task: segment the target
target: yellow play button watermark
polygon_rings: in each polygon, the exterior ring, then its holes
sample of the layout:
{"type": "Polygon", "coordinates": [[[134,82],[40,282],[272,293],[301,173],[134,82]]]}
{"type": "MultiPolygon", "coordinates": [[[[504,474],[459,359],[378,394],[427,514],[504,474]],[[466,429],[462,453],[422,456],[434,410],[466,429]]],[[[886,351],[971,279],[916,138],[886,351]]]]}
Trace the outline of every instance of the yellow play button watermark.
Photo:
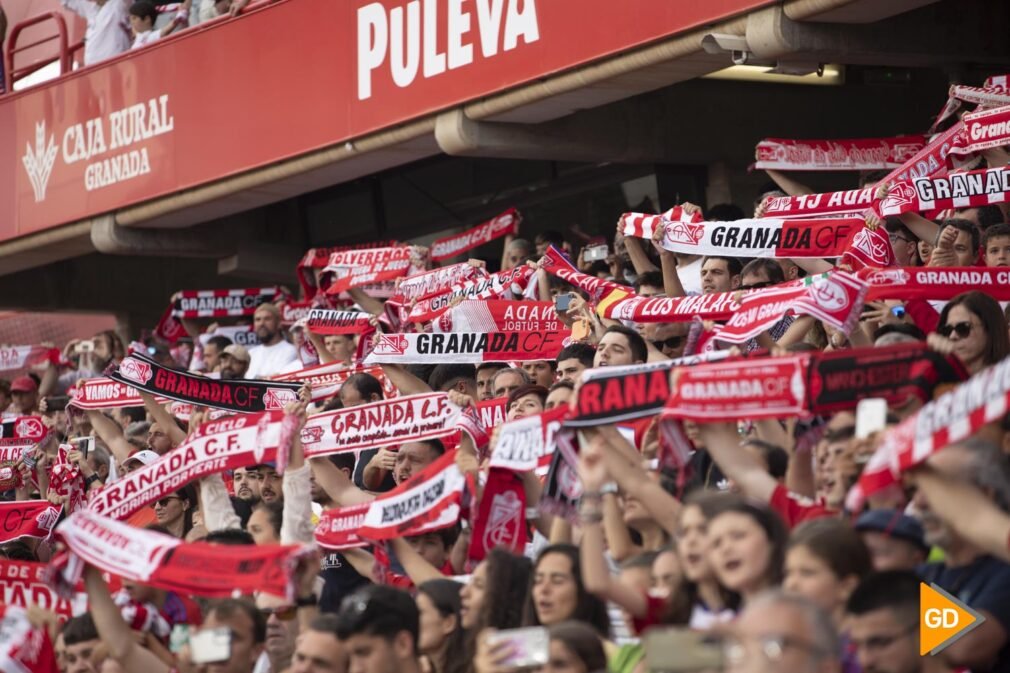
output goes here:
{"type": "Polygon", "coordinates": [[[985,618],[979,613],[959,601],[935,584],[929,586],[920,582],[920,655],[935,655],[982,623],[985,618]]]}

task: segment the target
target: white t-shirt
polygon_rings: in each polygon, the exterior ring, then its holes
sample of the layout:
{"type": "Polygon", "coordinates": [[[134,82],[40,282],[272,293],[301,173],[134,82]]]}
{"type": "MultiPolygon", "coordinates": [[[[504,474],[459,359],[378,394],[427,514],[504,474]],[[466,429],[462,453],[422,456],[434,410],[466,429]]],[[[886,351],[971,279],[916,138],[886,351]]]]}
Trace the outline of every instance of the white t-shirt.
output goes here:
{"type": "Polygon", "coordinates": [[[160,40],[161,35],[161,31],[152,29],[143,33],[137,34],[130,49],[137,49],[160,40]]]}
{"type": "Polygon", "coordinates": [[[700,257],[692,263],[682,266],[678,264],[677,271],[679,279],[686,295],[698,295],[702,293],[701,280],[701,271],[703,258],[700,257]]]}
{"type": "Polygon", "coordinates": [[[291,344],[283,339],[272,346],[260,345],[250,349],[250,365],[245,378],[250,379],[264,379],[282,372],[284,368],[298,358],[297,349],[291,344]]]}
{"type": "Polygon", "coordinates": [[[127,0],[109,0],[101,7],[91,0],[61,0],[63,6],[84,18],[87,24],[85,36],[84,59],[85,65],[91,65],[124,52],[130,48],[129,13],[127,0]]]}

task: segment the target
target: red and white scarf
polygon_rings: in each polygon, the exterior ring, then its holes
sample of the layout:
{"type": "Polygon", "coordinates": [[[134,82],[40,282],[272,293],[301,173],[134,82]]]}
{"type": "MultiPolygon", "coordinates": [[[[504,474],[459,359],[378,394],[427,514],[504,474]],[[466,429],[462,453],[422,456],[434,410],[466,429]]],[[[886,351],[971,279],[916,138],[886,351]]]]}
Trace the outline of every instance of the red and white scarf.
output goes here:
{"type": "Polygon", "coordinates": [[[277,287],[263,288],[208,290],[189,290],[179,292],[172,306],[172,316],[178,318],[193,318],[243,316],[253,315],[260,304],[276,301],[281,293],[277,287]]]}
{"type": "Polygon", "coordinates": [[[333,253],[351,250],[357,250],[400,246],[399,242],[395,240],[375,241],[362,244],[316,248],[309,249],[296,267],[296,273],[299,283],[303,287],[304,296],[310,300],[315,298],[320,288],[317,286],[315,272],[326,267],[333,253]]]}
{"type": "Polygon", "coordinates": [[[37,443],[31,439],[0,439],[0,492],[22,487],[22,477],[18,467],[25,454],[34,450],[37,443]]]}
{"type": "Polygon", "coordinates": [[[955,141],[964,128],[964,123],[960,121],[946,131],[933,137],[926,146],[883,178],[877,184],[885,184],[900,180],[908,180],[920,177],[929,177],[946,174],[948,167],[948,156],[955,145],[955,141]]]}
{"type": "Polygon", "coordinates": [[[701,421],[736,421],[742,418],[752,419],[779,418],[786,416],[804,415],[806,408],[806,372],[810,356],[798,355],[712,363],[701,366],[678,369],[673,375],[671,394],[662,413],[662,419],[687,419],[701,421]]]}
{"type": "Polygon", "coordinates": [[[983,370],[955,388],[925,405],[919,412],[887,432],[882,443],[866,466],[857,484],[848,495],[846,503],[849,509],[858,510],[868,496],[900,483],[903,472],[923,463],[936,452],[951,444],[970,437],[984,425],[1001,419],[1010,408],[1010,357],[983,370]]]}
{"type": "Polygon", "coordinates": [[[931,127],[931,131],[938,127],[942,122],[950,117],[962,107],[962,102],[976,104],[983,108],[990,108],[1010,104],[1010,93],[1007,86],[1007,75],[991,76],[985,80],[982,87],[973,87],[962,85],[951,85],[949,92],[949,98],[931,127]]]}
{"type": "Polygon", "coordinates": [[[36,627],[32,625],[24,608],[11,605],[0,605],[0,671],[7,673],[60,673],[53,645],[45,627],[36,627]]]}
{"type": "Polygon", "coordinates": [[[459,407],[450,402],[446,393],[424,393],[370,403],[315,415],[310,418],[301,432],[301,441],[307,457],[314,457],[446,437],[460,431],[465,415],[459,407]]]}
{"type": "Polygon", "coordinates": [[[365,547],[370,543],[357,535],[364,521],[365,516],[370,506],[370,502],[355,505],[327,510],[322,513],[314,533],[314,537],[319,546],[337,551],[365,547]]]}
{"type": "Polygon", "coordinates": [[[921,212],[940,209],[976,207],[1005,202],[1010,191],[1010,169],[999,167],[951,174],[929,178],[918,178],[911,181],[904,181],[893,184],[880,204],[881,214],[887,216],[910,212],[921,212]]]}
{"type": "Polygon", "coordinates": [[[489,471],[476,515],[472,519],[472,531],[467,556],[469,563],[476,563],[484,559],[491,550],[499,547],[518,554],[523,554],[527,541],[527,531],[526,518],[527,500],[522,480],[513,470],[492,467],[489,471]]]}
{"type": "MultiPolygon", "coordinates": [[[[9,560],[0,560],[0,605],[12,606],[26,608],[33,604],[56,614],[61,621],[86,613],[88,609],[88,596],[82,583],[75,587],[74,593],[68,598],[60,597],[46,582],[47,565],[43,563],[9,560]]],[[[110,577],[111,591],[118,591],[120,582],[118,578],[110,577]]]]}
{"type": "Polygon", "coordinates": [[[849,214],[861,213],[875,202],[876,186],[867,188],[825,193],[778,197],[770,197],[766,200],[765,217],[789,218],[849,214]]]}
{"type": "Polygon", "coordinates": [[[661,243],[663,248],[672,252],[691,254],[739,257],[814,258],[839,257],[849,249],[849,244],[860,230],[866,228],[862,216],[818,219],[748,219],[725,222],[678,223],[674,226],[667,226],[661,243]]]}
{"type": "Polygon", "coordinates": [[[967,291],[980,290],[998,301],[1010,301],[1010,268],[968,267],[895,267],[887,269],[863,269],[857,275],[869,284],[868,300],[892,299],[907,300],[914,299],[946,301],[967,291]]]}
{"type": "Polygon", "coordinates": [[[1010,145],[1010,105],[1005,105],[1000,107],[968,113],[963,116],[961,122],[964,127],[964,132],[959,135],[950,151],[951,155],[962,156],[979,152],[989,149],[1010,145]]]}
{"type": "Polygon", "coordinates": [[[309,311],[305,325],[311,332],[322,335],[362,335],[375,331],[370,322],[372,315],[362,312],[314,308],[309,311]]]}
{"type": "Polygon", "coordinates": [[[810,315],[844,333],[848,334],[859,319],[867,291],[866,283],[851,275],[843,272],[833,272],[812,279],[798,287],[762,290],[743,297],[739,307],[727,323],[718,327],[714,338],[724,342],[737,344],[746,343],[772,327],[787,314],[810,315]]]}
{"type": "Polygon", "coordinates": [[[356,366],[348,367],[342,363],[334,362],[312,366],[298,371],[275,376],[273,380],[290,382],[295,381],[311,386],[312,400],[318,402],[329,398],[338,393],[340,388],[351,376],[361,373],[370,375],[377,379],[382,386],[385,397],[389,398],[397,396],[398,392],[394,385],[387,379],[381,367],[377,366],[356,366]]]}
{"type": "Polygon", "coordinates": [[[621,215],[621,232],[626,236],[653,240],[657,227],[664,223],[668,226],[677,223],[688,223],[693,224],[703,221],[702,213],[695,211],[690,213],[679,205],[659,215],[630,212],[621,215]]]}
{"type": "Polygon", "coordinates": [[[501,425],[505,422],[507,397],[500,397],[482,401],[476,403],[478,416],[482,424],[486,428],[495,428],[501,425]]]}
{"type": "Polygon", "coordinates": [[[337,295],[350,289],[393,280],[408,275],[412,267],[416,252],[409,246],[346,251],[333,253],[323,272],[336,274],[332,283],[326,290],[326,295],[337,295]]]}
{"type": "Polygon", "coordinates": [[[760,141],[755,149],[756,161],[755,168],[763,170],[822,171],[874,170],[897,167],[925,146],[925,138],[919,134],[886,138],[834,140],[798,140],[771,138],[760,141]]]}
{"type": "Polygon", "coordinates": [[[569,412],[567,406],[563,405],[542,413],[508,422],[501,426],[490,459],[490,467],[522,472],[537,470],[544,472],[549,467],[552,455],[556,449],[555,436],[569,412]]]}
{"type": "Polygon", "coordinates": [[[488,277],[488,272],[484,267],[471,265],[468,261],[458,264],[434,269],[398,280],[396,295],[389,300],[401,304],[411,301],[423,299],[450,291],[455,286],[469,280],[488,277]]]}
{"type": "Polygon", "coordinates": [[[444,313],[433,322],[433,329],[437,332],[501,332],[505,331],[534,332],[556,331],[565,329],[565,325],[559,321],[553,302],[497,300],[465,300],[444,313]]]}
{"type": "Polygon", "coordinates": [[[283,303],[280,307],[282,325],[289,327],[306,318],[313,305],[313,301],[294,302],[296,301],[289,301],[283,303]]]}
{"type": "Polygon", "coordinates": [[[177,343],[180,339],[187,336],[187,332],[181,322],[173,316],[174,304],[167,307],[153,331],[155,336],[173,345],[177,343]]]}
{"type": "Polygon", "coordinates": [[[47,360],[55,364],[59,364],[60,354],[58,349],[37,345],[22,345],[18,346],[0,346],[0,371],[11,371],[22,370],[41,363],[47,360]]]}
{"type": "Polygon", "coordinates": [[[122,520],[148,505],[171,494],[183,486],[199,478],[237,468],[273,460],[280,440],[282,412],[268,412],[255,415],[236,415],[203,424],[190,435],[185,442],[151,464],[143,466],[107,485],[89,499],[87,509],[100,515],[122,520]]]}
{"type": "MultiPolygon", "coordinates": [[[[80,379],[75,386],[68,391],[71,398],[69,404],[78,408],[95,410],[143,406],[143,401],[138,390],[132,386],[107,378],[80,379]]],[[[158,401],[163,404],[168,399],[159,397],[158,401]]]]}
{"type": "Polygon", "coordinates": [[[0,544],[26,537],[41,539],[48,538],[60,515],[62,508],[47,501],[28,500],[20,501],[0,502],[0,544]]]}
{"type": "Polygon", "coordinates": [[[359,535],[370,540],[384,540],[417,535],[451,525],[459,519],[461,502],[466,480],[455,463],[456,451],[451,451],[444,454],[423,470],[392,490],[382,494],[372,502],[358,531],[359,535]]]}
{"type": "Polygon", "coordinates": [[[545,254],[546,262],[543,269],[549,273],[565,281],[586,293],[595,301],[614,289],[624,288],[620,284],[580,272],[567,258],[562,252],[552,245],[548,249],[545,254]]]}
{"type": "Polygon", "coordinates": [[[133,581],[176,592],[214,598],[220,598],[264,592],[292,600],[294,590],[291,577],[299,551],[299,547],[275,545],[232,546],[203,543],[186,543],[175,537],[130,526],[84,509],[73,514],[58,526],[56,533],[69,549],[71,558],[54,560],[53,579],[62,590],[77,584],[80,565],[74,556],[97,568],[133,581]]]}
{"type": "Polygon", "coordinates": [[[570,341],[571,331],[564,329],[556,332],[547,333],[535,332],[473,332],[423,333],[380,335],[372,353],[366,357],[365,364],[440,364],[448,361],[460,363],[507,362],[522,362],[540,360],[555,360],[558,354],[570,341]]]}
{"type": "Polygon", "coordinates": [[[457,256],[491,241],[504,236],[517,234],[522,218],[519,212],[513,207],[503,213],[483,223],[464,232],[437,239],[431,246],[431,252],[432,260],[437,262],[457,256]]]}
{"type": "Polygon", "coordinates": [[[515,296],[521,296],[533,278],[534,270],[528,266],[522,265],[512,269],[498,272],[486,277],[477,277],[455,285],[447,291],[418,301],[410,310],[407,319],[412,322],[425,322],[434,319],[450,308],[455,302],[467,299],[485,299],[502,298],[509,299],[515,296]]]}

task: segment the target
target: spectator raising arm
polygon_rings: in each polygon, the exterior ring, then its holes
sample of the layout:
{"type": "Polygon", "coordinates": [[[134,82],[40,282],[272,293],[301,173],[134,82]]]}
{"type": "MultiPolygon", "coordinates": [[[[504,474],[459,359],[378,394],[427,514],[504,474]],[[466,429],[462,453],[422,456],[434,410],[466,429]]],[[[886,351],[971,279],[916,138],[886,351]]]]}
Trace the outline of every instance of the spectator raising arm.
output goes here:
{"type": "Polygon", "coordinates": [[[734,423],[698,423],[701,442],[727,478],[735,482],[744,494],[763,503],[769,503],[777,484],[776,480],[767,472],[753,455],[749,453],[741,446],[738,432],[734,423]]]}
{"type": "Polygon", "coordinates": [[[86,410],[87,416],[98,437],[103,440],[117,461],[121,464],[128,458],[135,448],[126,438],[120,425],[100,411],[96,410],[86,410]]]}

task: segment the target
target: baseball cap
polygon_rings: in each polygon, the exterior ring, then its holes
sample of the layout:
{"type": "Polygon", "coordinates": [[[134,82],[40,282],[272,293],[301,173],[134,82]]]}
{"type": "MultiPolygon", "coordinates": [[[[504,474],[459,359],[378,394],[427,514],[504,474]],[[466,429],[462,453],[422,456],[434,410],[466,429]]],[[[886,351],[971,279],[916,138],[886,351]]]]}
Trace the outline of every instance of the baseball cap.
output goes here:
{"type": "Polygon", "coordinates": [[[139,450],[128,457],[123,464],[125,466],[132,461],[137,461],[146,466],[152,464],[160,459],[160,455],[153,451],[144,449],[146,450],[139,450]]]}
{"type": "Polygon", "coordinates": [[[925,550],[929,548],[924,539],[924,532],[922,526],[917,520],[894,509],[873,509],[865,512],[858,517],[854,528],[859,532],[870,531],[881,532],[894,538],[906,540],[925,550]]]}
{"type": "Polygon", "coordinates": [[[250,356],[248,350],[243,346],[239,344],[231,344],[224,349],[223,353],[229,355],[235,359],[245,362],[250,362],[250,356]]]}
{"type": "Polygon", "coordinates": [[[28,376],[22,376],[15,379],[11,384],[11,392],[34,392],[38,390],[38,385],[35,380],[28,376]]]}

